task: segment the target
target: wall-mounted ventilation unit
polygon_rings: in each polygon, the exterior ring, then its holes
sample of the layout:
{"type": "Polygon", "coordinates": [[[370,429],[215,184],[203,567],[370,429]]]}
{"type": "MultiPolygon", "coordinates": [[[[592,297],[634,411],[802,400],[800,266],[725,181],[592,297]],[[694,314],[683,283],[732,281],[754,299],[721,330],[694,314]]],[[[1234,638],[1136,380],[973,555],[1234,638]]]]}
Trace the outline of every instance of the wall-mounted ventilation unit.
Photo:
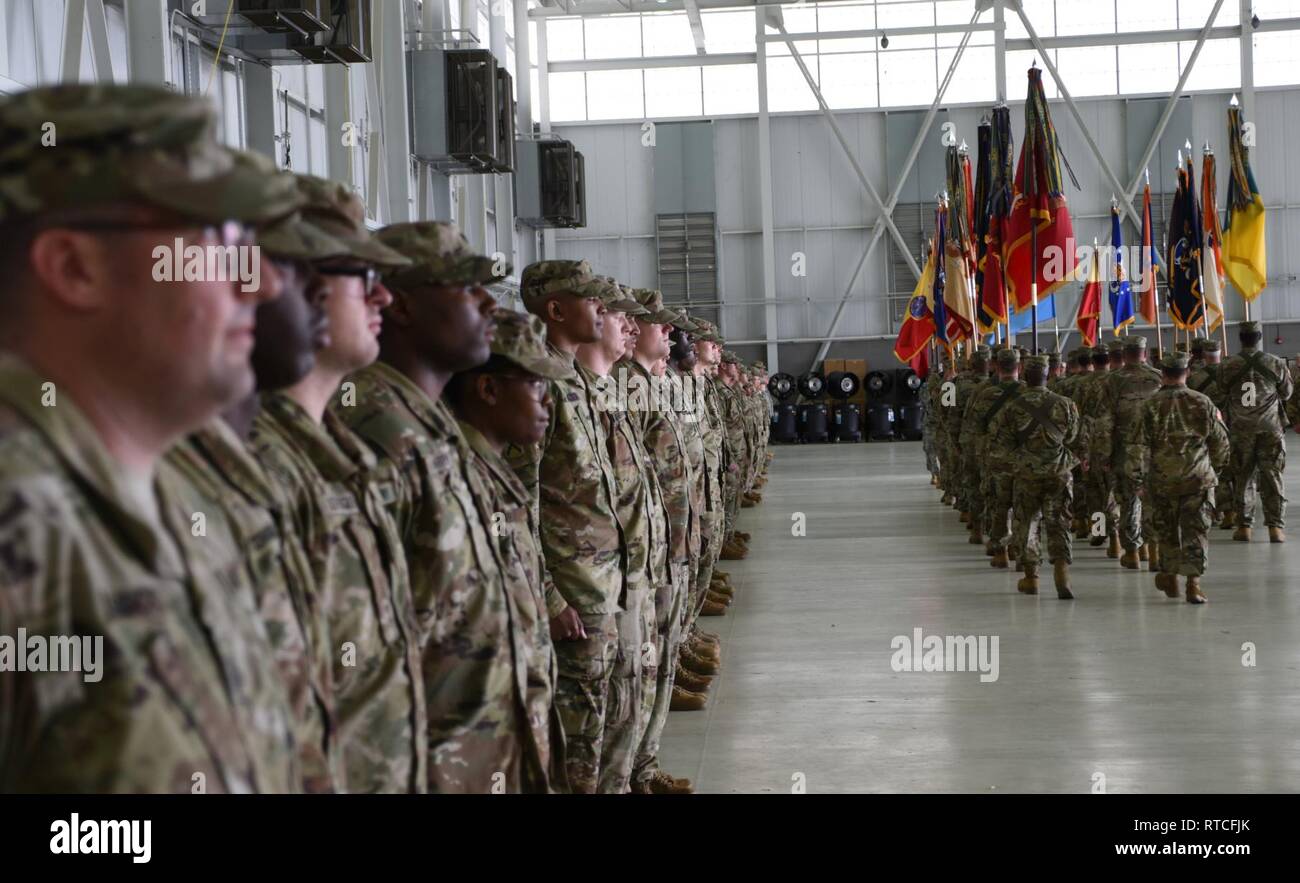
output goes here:
{"type": "Polygon", "coordinates": [[[250,59],[268,64],[333,63],[362,63],[371,61],[371,0],[205,0],[203,14],[195,19],[209,31],[208,41],[217,46],[224,30],[223,48],[250,59]]]}
{"type": "Polygon", "coordinates": [[[573,228],[586,227],[585,171],[582,154],[568,141],[561,139],[518,140],[515,147],[516,163],[515,191],[517,218],[521,223],[537,227],[558,227],[573,228]]]}
{"type": "Polygon", "coordinates": [[[486,49],[413,49],[407,52],[412,154],[443,172],[479,174],[511,171],[514,122],[514,107],[511,79],[486,49]]]}

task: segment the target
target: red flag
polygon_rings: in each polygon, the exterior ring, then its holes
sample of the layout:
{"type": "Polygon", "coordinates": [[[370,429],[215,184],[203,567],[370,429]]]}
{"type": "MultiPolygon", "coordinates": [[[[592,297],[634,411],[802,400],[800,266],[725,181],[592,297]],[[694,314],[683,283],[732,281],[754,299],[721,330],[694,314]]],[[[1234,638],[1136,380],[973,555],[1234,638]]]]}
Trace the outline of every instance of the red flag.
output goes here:
{"type": "Polygon", "coordinates": [[[1144,187],[1143,206],[1141,256],[1139,264],[1140,293],[1139,312],[1148,323],[1155,324],[1157,316],[1157,282],[1156,278],[1157,252],[1153,242],[1153,226],[1151,210],[1151,196],[1149,182],[1144,187]]]}
{"type": "Polygon", "coordinates": [[[925,380],[928,376],[929,370],[929,347],[927,346],[922,348],[910,362],[911,368],[921,380],[925,380]]]}
{"type": "Polygon", "coordinates": [[[1097,346],[1101,306],[1101,276],[1099,268],[1099,255],[1095,247],[1088,280],[1085,286],[1079,305],[1076,323],[1085,344],[1089,346],[1097,346]]]}
{"type": "MultiPolygon", "coordinates": [[[[1003,218],[995,214],[989,220],[989,227],[986,237],[986,248],[982,265],[983,275],[983,288],[981,292],[981,302],[982,312],[993,319],[995,323],[1006,323],[1008,319],[1007,299],[1004,284],[1004,271],[1002,258],[1003,246],[1002,238],[1003,218]]],[[[993,331],[994,323],[986,325],[981,321],[981,330],[987,333],[993,331]]]]}
{"type": "Polygon", "coordinates": [[[1006,263],[1007,284],[1011,299],[1017,311],[1028,308],[1033,300],[1033,282],[1037,280],[1037,299],[1042,301],[1076,276],[1078,269],[1072,225],[1063,190],[1058,140],[1051,120],[1039,68],[1029,70],[1029,92],[1026,103],[1026,131],[1014,183],[1014,197],[1007,234],[1006,263]],[[1037,229],[1037,255],[1031,255],[1032,232],[1037,229]]]}

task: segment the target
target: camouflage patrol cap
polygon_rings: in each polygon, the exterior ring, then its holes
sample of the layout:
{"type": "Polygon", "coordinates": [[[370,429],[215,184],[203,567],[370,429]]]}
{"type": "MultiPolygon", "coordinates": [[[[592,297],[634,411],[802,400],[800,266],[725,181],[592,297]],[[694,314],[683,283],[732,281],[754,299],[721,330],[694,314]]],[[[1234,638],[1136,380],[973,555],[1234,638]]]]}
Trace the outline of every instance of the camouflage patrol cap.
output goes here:
{"type": "Polygon", "coordinates": [[[1008,371],[1013,369],[1020,364],[1020,354],[1014,349],[1005,348],[997,351],[995,358],[998,368],[1004,371],[1008,371]]]}
{"type": "Polygon", "coordinates": [[[608,309],[635,315],[643,311],[639,303],[626,294],[623,286],[610,276],[597,276],[596,278],[605,286],[600,296],[602,301],[608,309]]]}
{"type": "Polygon", "coordinates": [[[495,282],[509,275],[511,267],[503,258],[499,261],[476,253],[456,225],[441,221],[424,221],[393,224],[381,229],[374,237],[380,243],[412,262],[406,267],[395,267],[384,274],[385,284],[398,289],[420,285],[471,285],[495,282]]]}
{"type": "Polygon", "coordinates": [[[723,351],[721,358],[721,361],[726,364],[735,365],[739,365],[739,359],[730,351],[723,351]]]}
{"type": "Polygon", "coordinates": [[[717,345],[722,346],[725,342],[718,333],[715,326],[711,322],[701,319],[695,319],[693,320],[700,330],[695,335],[697,339],[711,342],[717,345]]]}
{"type": "Polygon", "coordinates": [[[1217,339],[1199,339],[1200,347],[1201,351],[1205,353],[1217,353],[1221,351],[1221,342],[1217,339]]]}
{"type": "Polygon", "coordinates": [[[1105,345],[1098,345],[1093,347],[1091,351],[1094,359],[1109,358],[1109,347],[1105,345]]]}
{"type": "Polygon", "coordinates": [[[1048,356],[1039,354],[1041,355],[1032,355],[1023,361],[1026,368],[1037,368],[1046,371],[1049,367],[1049,363],[1048,356]]]}
{"type": "Polygon", "coordinates": [[[686,313],[683,309],[674,313],[674,318],[671,323],[678,329],[684,331],[693,335],[698,333],[699,327],[686,313]]]}
{"type": "MultiPolygon", "coordinates": [[[[348,254],[346,243],[330,235],[295,212],[291,215],[257,231],[257,244],[265,254],[273,258],[307,261],[323,260],[348,254]]],[[[230,150],[237,168],[281,179],[277,186],[298,190],[293,173],[279,170],[270,158],[254,152],[230,150]]]]}
{"type": "Polygon", "coordinates": [[[1239,334],[1262,334],[1262,326],[1260,322],[1255,320],[1248,320],[1241,323],[1239,329],[1239,334]]]}
{"type": "Polygon", "coordinates": [[[550,295],[567,294],[581,298],[604,298],[607,294],[607,283],[598,280],[587,260],[566,260],[556,259],[535,262],[525,267],[521,275],[520,294],[526,307],[530,309],[541,303],[550,295]]]}
{"type": "Polygon", "coordinates": [[[216,142],[216,111],[211,103],[153,86],[104,84],[67,84],[32,89],[0,100],[0,220],[48,215],[56,212],[125,204],[151,205],[203,223],[227,222],[268,223],[291,214],[303,201],[287,179],[235,163],[234,153],[216,142]]]}
{"type": "Polygon", "coordinates": [[[764,362],[760,361],[756,361],[753,363],[753,367],[763,372],[767,372],[767,367],[764,362]]]}
{"type": "Polygon", "coordinates": [[[1109,354],[1121,353],[1125,345],[1124,339],[1120,338],[1115,338],[1107,342],[1106,346],[1109,354]]]}
{"type": "Polygon", "coordinates": [[[676,314],[664,306],[661,292],[653,289],[633,288],[630,292],[631,296],[646,310],[646,315],[637,317],[648,323],[669,324],[676,318],[676,314]]]}
{"type": "MultiPolygon", "coordinates": [[[[1195,338],[1190,345],[1190,351],[1193,355],[1202,353],[1204,350],[1206,338],[1195,338]]],[[[1182,352],[1188,351],[1187,345],[1182,343],[1175,344],[1175,351],[1182,352]]]]}
{"type": "MultiPolygon", "coordinates": [[[[1177,342],[1174,346],[1174,352],[1187,353],[1189,352],[1189,345],[1185,342],[1177,342]]],[[[1196,338],[1198,343],[1202,338],[1196,338]]]]}
{"type": "Polygon", "coordinates": [[[987,365],[992,355],[991,349],[986,346],[978,346],[970,356],[972,365],[987,365]]]}
{"type": "Polygon", "coordinates": [[[1124,351],[1140,351],[1147,349],[1147,341],[1145,336],[1133,336],[1122,338],[1124,351]]]}
{"type": "Polygon", "coordinates": [[[573,366],[557,358],[547,345],[545,324],[537,316],[504,308],[498,308],[492,313],[496,323],[495,334],[490,348],[493,355],[502,357],[530,373],[549,380],[560,380],[573,376],[575,372],[573,366]]]}
{"type": "Polygon", "coordinates": [[[1184,371],[1188,369],[1189,363],[1189,357],[1187,353],[1181,352],[1166,353],[1161,362],[1161,367],[1167,370],[1173,370],[1184,371]]]}
{"type": "Polygon", "coordinates": [[[1055,366],[1060,364],[1061,360],[1059,352],[1054,351],[1048,352],[1049,365],[1055,366]]]}
{"type": "Polygon", "coordinates": [[[299,193],[307,199],[301,211],[304,218],[330,235],[343,241],[348,247],[347,256],[383,268],[406,267],[412,262],[375,239],[366,226],[365,205],[356,193],[341,183],[310,175],[296,175],[299,193]]]}

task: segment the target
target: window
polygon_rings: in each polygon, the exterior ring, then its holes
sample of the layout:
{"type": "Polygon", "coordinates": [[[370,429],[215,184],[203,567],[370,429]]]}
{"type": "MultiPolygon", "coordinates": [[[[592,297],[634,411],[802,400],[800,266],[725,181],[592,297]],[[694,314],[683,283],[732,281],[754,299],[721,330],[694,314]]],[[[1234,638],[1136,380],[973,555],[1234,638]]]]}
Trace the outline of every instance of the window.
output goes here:
{"type": "Polygon", "coordinates": [[[696,50],[687,15],[683,13],[666,13],[664,14],[645,14],[641,19],[643,50],[645,56],[693,55],[696,50]]]}
{"type": "Polygon", "coordinates": [[[1270,33],[1256,33],[1254,37],[1254,79],[1256,87],[1290,85],[1300,83],[1300,67],[1295,64],[1295,43],[1298,36],[1293,32],[1274,32],[1270,33]]]}
{"type": "MultiPolygon", "coordinates": [[[[1190,74],[1185,89],[1192,90],[1238,89],[1241,84],[1240,41],[1236,39],[1206,40],[1190,74]]],[[[1184,42],[1179,45],[1179,60],[1181,65],[1186,65],[1195,46],[1195,42],[1184,42]]]]}
{"type": "MultiPolygon", "coordinates": [[[[967,45],[944,97],[945,103],[964,103],[991,102],[996,99],[996,75],[993,47],[967,45]]],[[[940,83],[946,74],[957,49],[938,49],[937,64],[937,73],[940,83]]]]}
{"type": "Polygon", "coordinates": [[[1119,50],[1119,85],[1121,93],[1132,94],[1171,92],[1176,86],[1180,71],[1178,64],[1178,44],[1174,43],[1120,45],[1119,50]]]}
{"type": "Polygon", "coordinates": [[[586,87],[585,74],[581,72],[570,72],[566,73],[551,73],[548,79],[549,85],[550,115],[552,122],[571,121],[581,121],[586,119],[586,87]]]}
{"type": "Polygon", "coordinates": [[[756,23],[754,11],[747,10],[735,11],[701,12],[701,19],[704,31],[706,47],[709,53],[754,52],[756,48],[755,41],[756,23]]]}
{"type": "Polygon", "coordinates": [[[546,23],[547,57],[551,61],[582,60],[584,56],[583,23],[582,19],[548,19],[546,23]]]}
{"type": "Polygon", "coordinates": [[[617,16],[613,17],[588,18],[584,20],[587,59],[612,58],[629,58],[642,56],[641,35],[641,22],[639,16],[617,16]]]}
{"type": "Polygon", "coordinates": [[[1073,97],[1116,95],[1118,88],[1116,51],[1114,46],[1070,47],[1056,50],[1058,71],[1073,97]]]}
{"type": "MultiPolygon", "coordinates": [[[[1140,3],[1123,3],[1123,14],[1119,18],[1117,30],[1121,32],[1129,32],[1171,29],[1178,28],[1178,0],[1144,0],[1140,3]]],[[[1205,23],[1202,17],[1201,24],[1205,23]]]]}
{"type": "Polygon", "coordinates": [[[876,58],[874,53],[854,53],[822,56],[819,60],[824,98],[831,108],[865,108],[878,106],[876,58]]]}
{"type": "Polygon", "coordinates": [[[740,65],[709,66],[703,67],[704,114],[711,115],[758,113],[757,68],[755,64],[740,65]]]}
{"type": "Polygon", "coordinates": [[[922,50],[895,50],[891,38],[891,49],[879,52],[879,85],[881,106],[910,106],[931,104],[937,90],[936,53],[934,49],[922,50]]]}
{"type": "Polygon", "coordinates": [[[702,90],[701,67],[682,67],[678,68],[652,68],[644,70],[645,84],[645,115],[650,118],[665,117],[698,116],[702,114],[702,90]]]}
{"type": "Polygon", "coordinates": [[[587,119],[592,120],[644,118],[644,107],[642,93],[642,70],[591,71],[586,73],[587,119]]]}
{"type": "MultiPolygon", "coordinates": [[[[768,58],[767,68],[768,74],[768,97],[769,111],[774,112],[816,110],[818,105],[814,96],[793,58],[778,58],[768,58]]],[[[817,77],[817,58],[814,56],[804,61],[815,81],[817,77]]]]}

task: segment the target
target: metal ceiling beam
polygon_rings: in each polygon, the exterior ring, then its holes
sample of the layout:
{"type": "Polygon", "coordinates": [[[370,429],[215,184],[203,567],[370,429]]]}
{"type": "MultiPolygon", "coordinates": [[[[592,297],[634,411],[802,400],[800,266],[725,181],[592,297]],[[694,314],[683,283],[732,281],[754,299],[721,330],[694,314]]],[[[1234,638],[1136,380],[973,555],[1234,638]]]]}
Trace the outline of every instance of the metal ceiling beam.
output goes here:
{"type": "Polygon", "coordinates": [[[106,18],[103,0],[86,0],[86,16],[92,63],[97,81],[110,83],[115,81],[111,52],[109,46],[106,18]]]}
{"type": "MultiPolygon", "coordinates": [[[[940,106],[966,48],[972,32],[968,31],[957,48],[949,67],[923,120],[907,156],[888,202],[882,209],[884,213],[882,220],[887,220],[892,229],[892,215],[940,106]]],[[[886,226],[879,221],[851,277],[809,371],[815,370],[816,365],[824,359],[834,338],[834,333],[843,314],[861,269],[880,241],[886,226]]],[[[911,256],[910,249],[905,243],[901,243],[901,249],[919,280],[920,272],[911,256]]],[[[978,9],[970,21],[973,25],[983,10],[978,9]]]]}
{"type": "MultiPolygon", "coordinates": [[[[773,206],[771,140],[767,79],[766,44],[758,40],[756,68],[758,99],[759,166],[760,211],[762,228],[761,261],[764,298],[764,333],[767,339],[766,362],[772,375],[779,371],[779,355],[776,342],[779,330],[776,303],[774,210],[773,206]]],[[[765,33],[764,10],[756,8],[755,25],[757,34],[765,33]]]]}
{"type": "MultiPolygon", "coordinates": [[[[569,2],[548,4],[543,0],[537,0],[540,4],[529,11],[529,18],[536,19],[571,16],[584,18],[644,12],[655,13],[687,10],[685,0],[667,0],[663,3],[656,0],[584,0],[580,3],[569,2]]],[[[700,9],[706,11],[732,9],[760,9],[764,6],[774,6],[807,4],[807,0],[766,0],[760,5],[751,0],[694,0],[700,9]]],[[[820,0],[820,2],[834,2],[861,3],[863,0],[820,0]]]]}
{"type": "MultiPolygon", "coordinates": [[[[997,32],[998,24],[990,22],[969,26],[957,24],[945,25],[927,25],[891,28],[857,29],[853,30],[804,32],[788,34],[788,39],[801,41],[818,40],[859,39],[886,36],[890,37],[916,35],[960,34],[971,32],[997,32]]],[[[787,37],[775,35],[765,34],[762,38],[768,42],[784,42],[787,37]]]]}
{"type": "Polygon", "coordinates": [[[665,68],[688,66],[703,66],[745,64],[756,63],[756,53],[717,53],[719,54],[620,58],[565,61],[554,61],[549,64],[550,71],[558,73],[569,72],[634,69],[665,68]]]}
{"type": "MultiPolygon", "coordinates": [[[[79,81],[81,72],[85,19],[85,0],[67,0],[64,12],[63,33],[60,68],[62,72],[62,82],[71,83],[79,81]]],[[[41,49],[37,44],[37,54],[41,49]]]]}
{"type": "Polygon", "coordinates": [[[706,54],[705,39],[698,0],[684,0],[689,24],[698,54],[702,56],[706,54]]]}
{"type": "Polygon", "coordinates": [[[127,37],[127,53],[128,75],[130,82],[162,85],[168,82],[168,65],[170,49],[167,25],[167,0],[134,0],[124,4],[124,9],[127,37]]]}
{"type": "MultiPolygon", "coordinates": [[[[881,214],[880,220],[885,224],[907,258],[908,265],[919,280],[921,271],[910,254],[910,250],[893,220],[878,192],[863,170],[823,95],[816,81],[812,76],[796,46],[787,38],[786,42],[791,54],[818,103],[845,155],[861,183],[881,214]]],[[[779,23],[777,27],[781,34],[785,35],[786,31],[783,23],[779,23]]]]}

